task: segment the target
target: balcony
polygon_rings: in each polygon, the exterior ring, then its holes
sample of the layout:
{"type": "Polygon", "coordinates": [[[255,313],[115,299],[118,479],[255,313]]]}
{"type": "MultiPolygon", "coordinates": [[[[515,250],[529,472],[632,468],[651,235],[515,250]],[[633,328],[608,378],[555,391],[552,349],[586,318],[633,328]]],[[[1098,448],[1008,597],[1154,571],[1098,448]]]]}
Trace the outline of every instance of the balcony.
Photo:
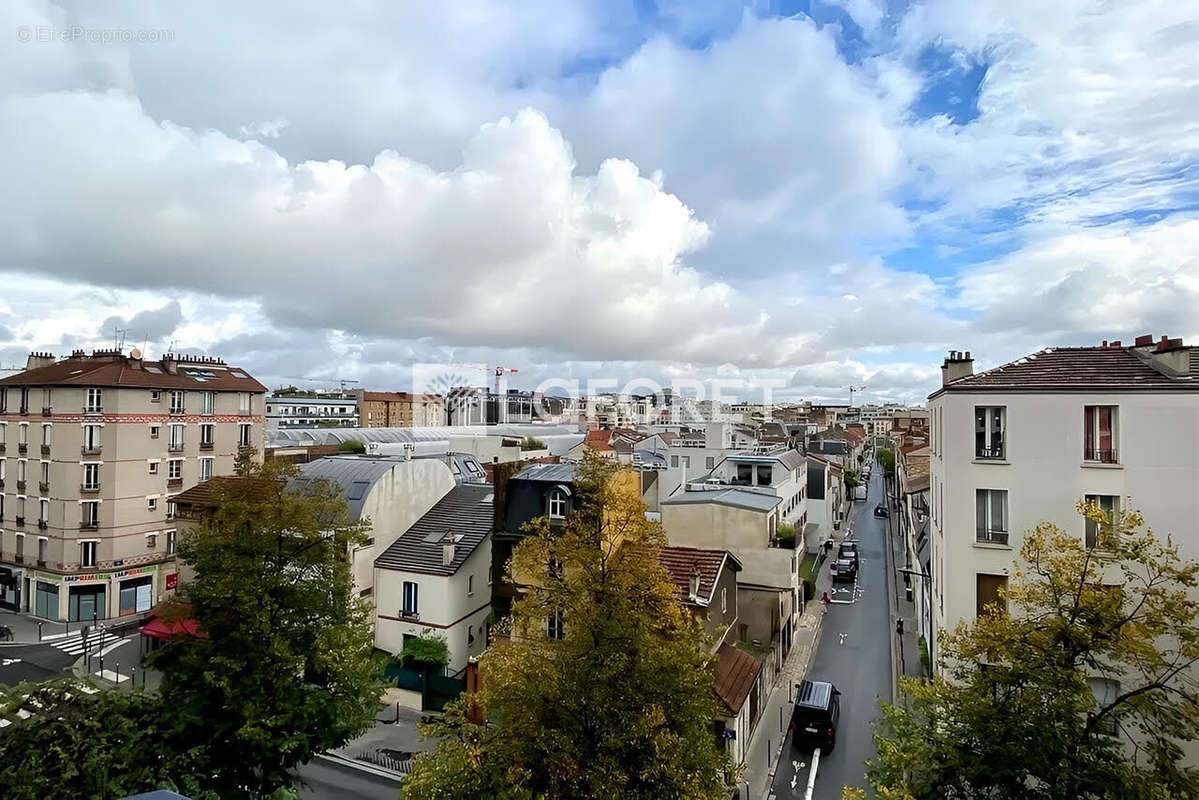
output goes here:
{"type": "Polygon", "coordinates": [[[0,442],[0,454],[2,454],[6,452],[6,443],[0,442]]]}
{"type": "Polygon", "coordinates": [[[52,407],[48,406],[42,406],[42,416],[47,417],[52,416],[52,407]]]}
{"type": "Polygon", "coordinates": [[[15,516],[15,525],[18,527],[24,527],[25,523],[25,518],[22,516],[15,516]]]}
{"type": "Polygon", "coordinates": [[[991,544],[1004,546],[1008,546],[1008,539],[1009,533],[1005,530],[996,530],[976,529],[976,542],[983,544],[991,544]]]}
{"type": "Polygon", "coordinates": [[[1001,445],[988,447],[983,446],[976,447],[975,458],[982,460],[1003,460],[1005,457],[1005,448],[1001,445]]]}
{"type": "Polygon", "coordinates": [[[18,455],[26,455],[28,451],[28,447],[27,443],[19,443],[18,446],[18,455]]]}
{"type": "Polygon", "coordinates": [[[184,449],[184,444],[181,442],[173,442],[169,443],[167,448],[168,452],[182,452],[184,449]]]}
{"type": "Polygon", "coordinates": [[[1118,464],[1118,452],[1114,449],[1094,449],[1088,448],[1084,449],[1083,460],[1089,462],[1094,462],[1108,464],[1118,464]]]}
{"type": "Polygon", "coordinates": [[[28,413],[28,406],[26,405],[22,405],[19,409],[19,414],[22,415],[27,415],[28,413]]]}
{"type": "Polygon", "coordinates": [[[50,456],[51,452],[50,445],[48,444],[42,444],[40,447],[40,454],[43,456],[50,456]]]}
{"type": "Polygon", "coordinates": [[[79,529],[82,530],[95,530],[99,528],[99,523],[98,519],[89,520],[85,519],[80,522],[79,529]]]}
{"type": "MultiPolygon", "coordinates": [[[[46,520],[39,519],[38,526],[39,530],[48,530],[48,521],[46,520]]],[[[45,564],[39,564],[43,566],[45,564]]]]}
{"type": "Polygon", "coordinates": [[[5,486],[5,480],[2,478],[0,478],[0,489],[3,489],[5,486]]]}
{"type": "Polygon", "coordinates": [[[80,494],[97,494],[100,490],[100,486],[97,482],[96,484],[80,483],[80,494]]]}
{"type": "Polygon", "coordinates": [[[18,480],[16,483],[17,494],[24,494],[26,491],[27,482],[24,480],[18,480]]]}
{"type": "Polygon", "coordinates": [[[201,441],[199,445],[199,450],[204,451],[212,451],[214,448],[214,442],[205,442],[201,441]]]}
{"type": "Polygon", "coordinates": [[[83,445],[80,452],[84,455],[100,455],[102,451],[101,445],[97,443],[92,445],[83,445]]]}
{"type": "Polygon", "coordinates": [[[89,415],[94,415],[103,414],[103,405],[95,405],[93,406],[85,406],[83,409],[83,413],[89,415]]]}
{"type": "Polygon", "coordinates": [[[19,564],[24,564],[24,556],[21,554],[16,554],[13,558],[14,563],[19,564]]]}
{"type": "Polygon", "coordinates": [[[39,481],[39,493],[44,495],[49,493],[50,489],[48,481],[39,481]]]}
{"type": "Polygon", "coordinates": [[[167,488],[181,488],[183,483],[182,477],[178,478],[168,478],[167,483],[167,488]]]}
{"type": "Polygon", "coordinates": [[[419,612],[402,608],[399,612],[400,619],[415,620],[419,620],[420,618],[419,612]]]}

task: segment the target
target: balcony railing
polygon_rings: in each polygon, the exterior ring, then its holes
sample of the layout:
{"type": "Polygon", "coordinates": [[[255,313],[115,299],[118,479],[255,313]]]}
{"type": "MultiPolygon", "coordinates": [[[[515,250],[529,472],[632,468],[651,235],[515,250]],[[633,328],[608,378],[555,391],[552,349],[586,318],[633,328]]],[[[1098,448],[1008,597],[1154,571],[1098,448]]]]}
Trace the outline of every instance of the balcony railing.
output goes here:
{"type": "Polygon", "coordinates": [[[28,446],[27,443],[18,443],[18,454],[23,455],[27,454],[28,450],[28,446]]]}
{"type": "Polygon", "coordinates": [[[39,492],[42,494],[48,494],[50,490],[49,483],[48,481],[40,481],[39,484],[39,492]]]}
{"type": "Polygon", "coordinates": [[[210,451],[214,449],[214,442],[205,442],[201,441],[198,448],[202,451],[210,451]]]}
{"type": "Polygon", "coordinates": [[[94,494],[100,492],[100,484],[96,484],[80,483],[80,492],[83,494],[94,494]]]}
{"type": "Polygon", "coordinates": [[[6,452],[6,443],[0,442],[0,454],[2,454],[6,452]]]}
{"type": "Polygon", "coordinates": [[[404,619],[419,620],[420,617],[419,612],[411,610],[405,609],[401,609],[399,613],[400,617],[404,619]]]}
{"type": "Polygon", "coordinates": [[[79,530],[93,530],[98,529],[99,525],[99,520],[89,520],[85,519],[80,522],[79,530]]]}
{"type": "Polygon", "coordinates": [[[36,562],[38,567],[43,568],[47,567],[46,566],[46,561],[42,559],[40,559],[36,562]]]}
{"type": "Polygon", "coordinates": [[[181,442],[172,442],[174,443],[169,443],[167,448],[168,452],[182,452],[184,449],[184,444],[181,442]]]}
{"type": "Polygon", "coordinates": [[[42,416],[48,417],[52,416],[52,406],[42,406],[42,416]]]}
{"type": "Polygon", "coordinates": [[[44,530],[48,529],[48,520],[39,519],[38,523],[38,527],[40,530],[44,530]]]}
{"type": "Polygon", "coordinates": [[[1083,459],[1085,461],[1112,464],[1118,463],[1118,452],[1114,449],[1094,449],[1088,448],[1084,450],[1083,459]]]}
{"type": "Polygon", "coordinates": [[[21,405],[19,409],[20,416],[21,415],[27,415],[28,413],[28,406],[26,405],[21,405]]]}
{"type": "Polygon", "coordinates": [[[40,451],[41,455],[45,456],[49,456],[51,453],[50,444],[42,444],[40,447],[40,451]]]}
{"type": "Polygon", "coordinates": [[[168,478],[167,483],[167,488],[179,488],[183,485],[183,481],[181,477],[179,478],[168,478]]]}
{"type": "Polygon", "coordinates": [[[81,453],[84,455],[99,455],[102,451],[101,444],[87,445],[86,444],[81,447],[81,453]]]}
{"type": "Polygon", "coordinates": [[[24,564],[24,558],[23,554],[16,554],[13,559],[15,563],[20,564],[24,564]]]}
{"type": "Polygon", "coordinates": [[[994,459],[999,460],[1005,458],[1005,450],[1003,445],[989,447],[976,447],[976,458],[981,459],[994,459]]]}
{"type": "Polygon", "coordinates": [[[15,516],[15,525],[18,527],[23,527],[25,523],[25,518],[22,516],[15,516]]]}
{"type": "Polygon", "coordinates": [[[27,484],[26,480],[18,480],[16,483],[17,494],[21,494],[25,493],[27,484]]]}
{"type": "Polygon", "coordinates": [[[1009,532],[1005,530],[998,530],[976,529],[976,542],[991,544],[1008,545],[1009,532]]]}
{"type": "Polygon", "coordinates": [[[88,414],[103,414],[103,405],[93,405],[91,406],[85,406],[83,409],[83,413],[88,414]]]}

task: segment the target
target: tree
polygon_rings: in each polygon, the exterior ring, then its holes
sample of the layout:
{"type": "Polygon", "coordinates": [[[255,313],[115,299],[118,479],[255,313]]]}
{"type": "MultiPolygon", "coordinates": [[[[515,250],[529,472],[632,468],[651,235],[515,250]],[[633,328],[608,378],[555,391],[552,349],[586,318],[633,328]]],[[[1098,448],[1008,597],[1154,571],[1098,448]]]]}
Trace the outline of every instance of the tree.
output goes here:
{"type": "Polygon", "coordinates": [[[360,454],[365,453],[366,447],[364,442],[357,440],[349,440],[339,443],[337,450],[339,453],[360,454]]]}
{"type": "Polygon", "coordinates": [[[883,467],[885,475],[890,475],[894,474],[896,462],[896,455],[894,450],[883,448],[879,448],[876,453],[876,457],[879,463],[883,467]]]}
{"type": "Polygon", "coordinates": [[[88,694],[76,681],[58,680],[39,684],[23,684],[0,693],[0,715],[14,721],[0,733],[0,784],[8,800],[47,800],[89,797],[121,797],[173,784],[186,778],[194,768],[185,755],[163,747],[163,723],[170,715],[157,697],[138,691],[93,690],[88,694]],[[23,707],[33,715],[22,719],[15,712],[23,707]]]}
{"type": "Polygon", "coordinates": [[[845,469],[843,475],[843,479],[846,489],[852,492],[852,490],[861,484],[860,474],[857,470],[849,469],[845,469]]]}
{"type": "Polygon", "coordinates": [[[288,490],[288,481],[299,473],[294,465],[276,460],[250,467],[248,475],[213,482],[214,509],[181,537],[178,555],[196,571],[181,592],[207,637],[173,642],[153,657],[163,674],[161,694],[173,722],[173,741],[200,761],[200,785],[225,797],[265,797],[294,783],[294,766],[363,732],[373,723],[382,689],[380,661],[373,655],[369,607],[353,593],[347,548],[364,541],[365,526],[351,521],[341,489],[328,481],[311,481],[302,489],[288,490]]]}
{"type": "Polygon", "coordinates": [[[733,770],[711,730],[717,714],[707,639],[698,623],[680,604],[677,591],[657,559],[665,538],[659,523],[647,521],[634,474],[589,455],[576,476],[577,504],[563,526],[553,526],[543,517],[530,524],[508,567],[512,580],[526,587],[527,593],[513,604],[510,641],[493,645],[480,659],[481,689],[448,706],[444,723],[429,726],[427,733],[443,737],[435,753],[419,757],[405,785],[405,800],[489,797],[516,799],[600,798],[712,800],[729,797],[733,770]],[[474,709],[484,710],[494,725],[472,723],[474,709]]]}
{"type": "Polygon", "coordinates": [[[398,657],[401,666],[412,666],[423,669],[435,668],[443,668],[451,662],[446,637],[426,630],[418,636],[407,638],[398,657]]]}
{"type": "Polygon", "coordinates": [[[1137,513],[1120,513],[1114,520],[1092,505],[1078,509],[1099,528],[1098,546],[1089,548],[1051,523],[1042,523],[1026,537],[1006,600],[1014,613],[996,607],[973,623],[943,635],[939,660],[948,676],[926,681],[902,679],[908,707],[886,705],[875,735],[878,757],[867,770],[873,785],[909,793],[917,799],[1180,798],[1199,797],[1199,772],[1182,764],[1181,744],[1199,739],[1199,628],[1196,624],[1199,565],[1181,560],[1174,544],[1156,538],[1137,513]]]}
{"type": "Polygon", "coordinates": [[[520,444],[521,450],[537,450],[546,449],[545,443],[541,440],[532,436],[525,436],[520,444]]]}

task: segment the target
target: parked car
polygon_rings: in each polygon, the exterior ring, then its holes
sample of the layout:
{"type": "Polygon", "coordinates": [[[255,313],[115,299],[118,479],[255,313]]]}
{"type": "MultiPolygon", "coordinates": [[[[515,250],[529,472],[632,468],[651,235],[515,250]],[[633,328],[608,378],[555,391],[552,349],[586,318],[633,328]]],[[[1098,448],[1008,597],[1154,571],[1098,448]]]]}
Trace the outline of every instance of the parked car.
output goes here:
{"type": "Polygon", "coordinates": [[[833,684],[828,682],[803,680],[797,687],[798,692],[790,724],[793,747],[801,750],[819,747],[823,753],[831,752],[835,748],[837,727],[840,711],[839,692],[833,684]]]}
{"type": "Polygon", "coordinates": [[[856,579],[858,567],[856,558],[845,558],[839,557],[830,564],[830,573],[833,581],[852,581],[856,579]]]}
{"type": "Polygon", "coordinates": [[[881,504],[875,506],[873,513],[874,517],[879,518],[884,518],[888,517],[888,512],[885,506],[881,504]]]}
{"type": "Polygon", "coordinates": [[[857,542],[852,540],[847,540],[840,543],[838,559],[842,559],[847,558],[853,560],[855,569],[860,566],[859,559],[859,552],[857,546],[857,542]]]}

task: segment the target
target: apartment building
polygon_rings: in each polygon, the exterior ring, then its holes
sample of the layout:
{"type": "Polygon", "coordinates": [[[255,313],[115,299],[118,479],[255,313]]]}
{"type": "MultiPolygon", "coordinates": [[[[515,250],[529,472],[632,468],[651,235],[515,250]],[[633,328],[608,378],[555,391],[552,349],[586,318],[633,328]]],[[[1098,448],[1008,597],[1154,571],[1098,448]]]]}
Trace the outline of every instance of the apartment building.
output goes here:
{"type": "Polygon", "coordinates": [[[441,395],[416,394],[405,392],[380,392],[359,390],[354,395],[358,410],[358,425],[362,427],[380,428],[385,427],[442,427],[447,423],[444,399],[441,395]]]}
{"type": "Polygon", "coordinates": [[[960,621],[973,619],[1006,585],[1026,532],[1048,519],[1092,545],[1098,532],[1074,510],[1079,501],[1092,500],[1111,510],[1131,501],[1158,534],[1171,536],[1185,558],[1199,559],[1199,541],[1193,525],[1199,514],[1199,352],[1176,339],[1142,336],[1129,348],[1116,341],[1096,347],[1052,348],[974,375],[971,354],[952,351],[942,366],[943,386],[930,396],[930,468],[928,508],[931,519],[932,632],[953,628],[960,621]]]}
{"type": "Polygon", "coordinates": [[[265,418],[268,437],[281,429],[332,427],[359,427],[358,400],[352,396],[320,395],[293,395],[276,393],[267,397],[265,418]]]}
{"type": "Polygon", "coordinates": [[[240,448],[251,448],[261,460],[265,387],[246,372],[214,358],[173,356],[148,361],[135,349],[127,355],[118,350],[76,351],[60,361],[48,353],[32,353],[24,371],[0,380],[0,582],[0,605],[52,620],[103,619],[145,611],[177,586],[175,509],[171,498],[186,487],[232,471],[240,448]]]}

